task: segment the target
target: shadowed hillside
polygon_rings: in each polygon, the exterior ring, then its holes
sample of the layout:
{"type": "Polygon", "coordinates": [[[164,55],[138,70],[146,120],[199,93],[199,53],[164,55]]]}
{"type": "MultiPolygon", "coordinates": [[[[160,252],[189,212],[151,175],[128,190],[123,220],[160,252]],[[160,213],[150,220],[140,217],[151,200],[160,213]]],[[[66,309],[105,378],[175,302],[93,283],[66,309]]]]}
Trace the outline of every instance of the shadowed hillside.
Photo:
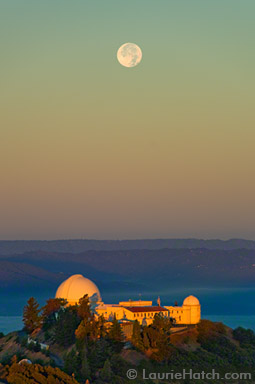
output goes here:
{"type": "Polygon", "coordinates": [[[19,288],[31,286],[36,286],[40,284],[43,286],[51,286],[56,284],[56,281],[60,281],[64,278],[59,274],[53,273],[49,270],[44,269],[25,262],[18,262],[12,261],[0,260],[0,288],[10,288],[10,286],[18,286],[19,288]]]}
{"type": "Polygon", "coordinates": [[[59,281],[70,274],[81,273],[97,281],[106,282],[123,281],[148,285],[152,287],[165,287],[182,285],[185,280],[185,284],[204,286],[213,285],[230,286],[234,285],[253,286],[255,282],[255,250],[240,249],[236,250],[181,249],[160,249],[162,250],[88,251],[77,254],[68,253],[32,252],[2,257],[0,273],[0,284],[13,282],[21,277],[25,282],[29,282],[36,278],[45,281],[59,281]]]}

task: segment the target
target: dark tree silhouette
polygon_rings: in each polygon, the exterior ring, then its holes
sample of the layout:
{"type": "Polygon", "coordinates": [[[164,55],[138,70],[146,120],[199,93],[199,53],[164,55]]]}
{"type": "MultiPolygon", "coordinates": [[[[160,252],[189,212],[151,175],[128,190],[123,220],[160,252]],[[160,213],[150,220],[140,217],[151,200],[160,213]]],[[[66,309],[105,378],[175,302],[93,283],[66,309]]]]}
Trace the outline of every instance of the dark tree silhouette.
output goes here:
{"type": "Polygon", "coordinates": [[[132,343],[135,347],[140,349],[142,344],[141,331],[141,326],[137,320],[136,319],[133,325],[132,342],[132,343]]]}
{"type": "Polygon", "coordinates": [[[112,345],[114,352],[119,353],[122,349],[124,345],[124,336],[119,323],[116,318],[115,316],[110,327],[108,336],[112,343],[112,345]]]}
{"type": "Polygon", "coordinates": [[[31,297],[28,301],[26,306],[24,307],[23,314],[23,321],[25,328],[26,331],[30,334],[36,329],[40,328],[42,323],[41,320],[39,304],[38,303],[34,297],[31,297]]]}

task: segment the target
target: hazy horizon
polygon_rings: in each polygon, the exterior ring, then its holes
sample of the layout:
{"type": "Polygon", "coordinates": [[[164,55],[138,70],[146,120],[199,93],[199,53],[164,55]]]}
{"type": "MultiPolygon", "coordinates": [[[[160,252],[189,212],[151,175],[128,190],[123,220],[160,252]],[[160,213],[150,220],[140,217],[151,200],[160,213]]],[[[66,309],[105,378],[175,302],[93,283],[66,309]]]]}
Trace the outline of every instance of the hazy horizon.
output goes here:
{"type": "Polygon", "coordinates": [[[127,237],[119,238],[105,238],[73,237],[64,237],[62,238],[12,238],[8,239],[4,238],[0,238],[0,241],[8,241],[12,242],[18,241],[22,242],[23,241],[61,241],[117,241],[151,241],[156,240],[154,241],[160,240],[164,241],[165,240],[187,240],[208,241],[220,241],[224,242],[233,241],[248,241],[255,242],[255,239],[249,238],[239,237],[213,238],[191,237],[145,237],[135,238],[137,237],[131,238],[127,237]]]}
{"type": "Polygon", "coordinates": [[[234,0],[230,2],[197,0],[191,1],[111,0],[77,1],[71,3],[67,0],[35,2],[31,0],[1,1],[0,8],[1,83],[0,98],[1,103],[0,164],[1,183],[0,206],[0,237],[7,240],[20,239],[92,238],[96,239],[173,238],[255,238],[255,187],[254,168],[255,116],[254,112],[255,82],[254,24],[255,2],[234,0]],[[134,42],[141,47],[143,54],[142,62],[136,68],[123,68],[116,59],[117,50],[124,42],[134,42]]]}

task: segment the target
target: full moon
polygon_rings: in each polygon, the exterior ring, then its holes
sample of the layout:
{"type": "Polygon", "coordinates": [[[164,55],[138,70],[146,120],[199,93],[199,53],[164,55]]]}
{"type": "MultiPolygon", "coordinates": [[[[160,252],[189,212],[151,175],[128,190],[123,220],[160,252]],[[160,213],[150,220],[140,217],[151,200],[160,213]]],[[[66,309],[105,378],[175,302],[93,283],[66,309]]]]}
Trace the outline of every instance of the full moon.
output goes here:
{"type": "Polygon", "coordinates": [[[124,43],[118,50],[117,54],[117,58],[120,64],[124,66],[129,68],[134,67],[139,64],[142,58],[142,52],[139,46],[133,43],[124,43]]]}

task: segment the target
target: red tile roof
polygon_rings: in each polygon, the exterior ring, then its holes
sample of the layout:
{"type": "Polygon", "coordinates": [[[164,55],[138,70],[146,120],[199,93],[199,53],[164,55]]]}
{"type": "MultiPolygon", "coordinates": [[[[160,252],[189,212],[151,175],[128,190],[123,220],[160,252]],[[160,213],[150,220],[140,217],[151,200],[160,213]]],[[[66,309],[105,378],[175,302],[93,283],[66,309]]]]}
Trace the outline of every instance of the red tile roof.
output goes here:
{"type": "Polygon", "coordinates": [[[138,306],[136,307],[124,307],[128,310],[134,313],[141,312],[164,312],[169,311],[165,308],[160,306],[153,306],[149,307],[149,306],[144,307],[138,306]]]}

